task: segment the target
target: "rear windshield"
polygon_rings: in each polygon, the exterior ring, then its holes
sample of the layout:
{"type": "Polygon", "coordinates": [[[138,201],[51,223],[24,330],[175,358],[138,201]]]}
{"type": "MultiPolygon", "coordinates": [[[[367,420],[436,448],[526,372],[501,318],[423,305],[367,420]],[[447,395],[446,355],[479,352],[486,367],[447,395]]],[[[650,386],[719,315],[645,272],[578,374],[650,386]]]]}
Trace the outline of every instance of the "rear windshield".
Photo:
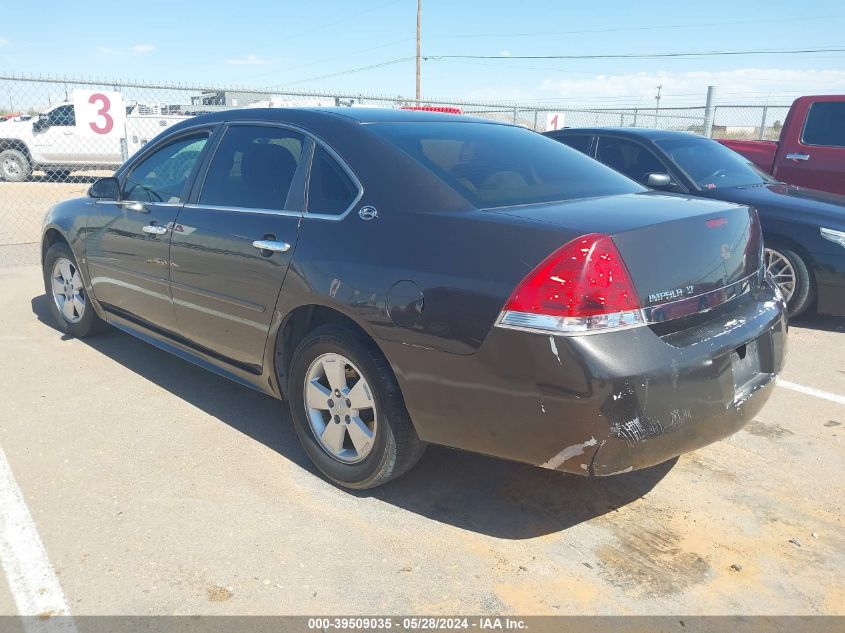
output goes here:
{"type": "Polygon", "coordinates": [[[625,194],[646,191],[641,186],[611,169],[556,141],[526,129],[512,126],[459,121],[419,123],[381,123],[368,126],[374,132],[402,150],[431,171],[479,208],[490,208],[582,198],[625,194]]]}

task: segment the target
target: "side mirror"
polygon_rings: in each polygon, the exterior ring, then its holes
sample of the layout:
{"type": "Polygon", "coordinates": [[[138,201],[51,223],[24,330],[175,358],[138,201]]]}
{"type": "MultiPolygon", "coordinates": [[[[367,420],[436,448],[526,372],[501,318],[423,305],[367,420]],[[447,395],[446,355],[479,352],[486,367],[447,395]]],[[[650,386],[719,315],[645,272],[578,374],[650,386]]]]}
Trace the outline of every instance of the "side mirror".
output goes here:
{"type": "Polygon", "coordinates": [[[113,177],[103,177],[94,182],[88,190],[88,196],[95,199],[104,200],[119,200],[120,194],[120,188],[118,180],[113,177]]]}
{"type": "Polygon", "coordinates": [[[49,118],[45,115],[41,115],[34,120],[32,125],[33,133],[37,133],[46,128],[49,127],[49,118]]]}
{"type": "Polygon", "coordinates": [[[666,188],[672,185],[671,177],[665,173],[649,173],[647,176],[647,180],[646,185],[651,188],[659,189],[666,188]]]}

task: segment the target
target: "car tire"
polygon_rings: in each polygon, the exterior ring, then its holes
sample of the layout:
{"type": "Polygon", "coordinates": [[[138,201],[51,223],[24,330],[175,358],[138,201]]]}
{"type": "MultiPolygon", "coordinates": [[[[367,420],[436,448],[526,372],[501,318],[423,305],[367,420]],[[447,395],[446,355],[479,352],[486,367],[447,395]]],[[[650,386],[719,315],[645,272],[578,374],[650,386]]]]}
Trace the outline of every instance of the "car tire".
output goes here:
{"type": "Polygon", "coordinates": [[[345,488],[366,489],[381,485],[407,472],[418,462],[427,446],[418,437],[405,406],[397,381],[389,365],[376,347],[350,328],[331,325],[319,327],[306,335],[293,354],[289,376],[288,390],[291,413],[296,431],[309,458],[328,479],[345,488]]]}
{"type": "Polygon", "coordinates": [[[32,167],[28,158],[23,152],[15,149],[8,149],[0,152],[0,179],[11,182],[22,182],[27,180],[30,176],[32,172],[32,167]]]}
{"type": "Polygon", "coordinates": [[[71,336],[81,338],[93,335],[102,330],[105,324],[96,313],[86,291],[74,256],[70,248],[65,243],[55,243],[46,253],[43,264],[44,287],[49,300],[50,311],[59,330],[71,336]]]}
{"type": "Polygon", "coordinates": [[[773,277],[787,301],[788,317],[793,318],[803,313],[813,302],[815,295],[814,281],[809,269],[802,257],[794,251],[783,245],[776,242],[765,244],[765,258],[767,270],[773,277]],[[790,295],[788,283],[792,279],[792,287],[790,295]]]}

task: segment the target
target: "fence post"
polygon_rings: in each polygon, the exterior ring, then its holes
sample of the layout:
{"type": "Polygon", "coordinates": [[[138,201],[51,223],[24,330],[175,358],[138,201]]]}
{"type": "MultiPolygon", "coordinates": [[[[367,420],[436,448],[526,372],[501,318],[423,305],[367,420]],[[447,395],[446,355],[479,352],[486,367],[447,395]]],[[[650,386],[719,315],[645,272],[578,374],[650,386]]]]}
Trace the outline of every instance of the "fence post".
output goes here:
{"type": "Polygon", "coordinates": [[[638,119],[638,108],[634,108],[633,115],[633,123],[632,127],[637,127],[638,119]]]}
{"type": "Polygon", "coordinates": [[[715,110],[713,102],[715,97],[716,87],[714,86],[708,86],[706,100],[704,116],[704,124],[703,135],[707,138],[712,138],[712,132],[715,115],[715,110]]]}
{"type": "Polygon", "coordinates": [[[517,110],[518,109],[514,108],[513,113],[513,123],[516,124],[517,122],[517,110]]]}
{"type": "Polygon", "coordinates": [[[759,140],[764,140],[767,117],[768,106],[763,106],[762,113],[762,117],[760,125],[759,140]]]}
{"type": "Polygon", "coordinates": [[[538,131],[538,112],[535,108],[534,113],[534,124],[533,129],[534,131],[538,131]]]}

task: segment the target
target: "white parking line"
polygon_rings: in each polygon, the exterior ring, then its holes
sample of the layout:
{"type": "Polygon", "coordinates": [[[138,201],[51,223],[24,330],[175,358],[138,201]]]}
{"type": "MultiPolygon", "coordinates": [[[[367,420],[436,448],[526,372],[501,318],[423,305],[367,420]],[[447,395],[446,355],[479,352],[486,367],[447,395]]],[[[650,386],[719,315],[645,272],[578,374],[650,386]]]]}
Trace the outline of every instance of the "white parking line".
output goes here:
{"type": "Polygon", "coordinates": [[[840,395],[820,390],[784,380],[778,379],[777,384],[782,387],[798,392],[824,399],[836,403],[845,405],[845,396],[840,395]]]}
{"type": "Polygon", "coordinates": [[[27,633],[56,632],[75,633],[77,627],[69,616],[53,620],[51,616],[66,616],[70,615],[61,587],[51,565],[28,508],[7,461],[4,451],[0,448],[0,560],[10,589],[16,604],[19,615],[28,617],[22,620],[27,633]]]}

